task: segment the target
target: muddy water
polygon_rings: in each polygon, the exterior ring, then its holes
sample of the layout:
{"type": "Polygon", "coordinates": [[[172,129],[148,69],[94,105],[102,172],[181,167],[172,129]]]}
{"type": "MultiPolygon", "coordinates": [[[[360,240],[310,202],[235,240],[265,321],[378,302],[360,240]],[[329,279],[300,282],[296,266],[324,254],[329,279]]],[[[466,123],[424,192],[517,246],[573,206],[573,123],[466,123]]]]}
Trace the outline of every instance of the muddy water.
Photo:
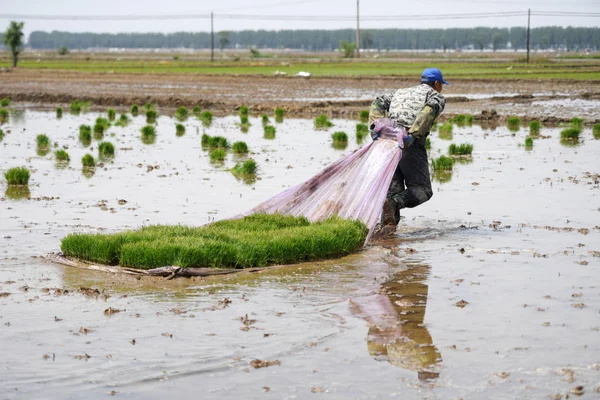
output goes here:
{"type": "MultiPolygon", "coordinates": [[[[527,132],[512,134],[505,129],[455,128],[453,143],[474,143],[473,161],[456,164],[454,174],[434,177],[434,198],[418,208],[406,211],[397,236],[344,259],[218,278],[185,280],[137,279],[64,268],[48,263],[37,257],[59,250],[60,239],[72,231],[105,232],[159,223],[199,224],[233,215],[308,177],[344,153],[331,147],[329,135],[337,129],[352,133],[347,152],[359,146],[353,138],[355,121],[334,120],[336,127],[327,132],[313,130],[311,120],[290,120],[277,125],[276,140],[263,140],[261,122],[254,118],[249,133],[240,133],[235,116],[216,120],[206,133],[247,141],[260,168],[257,182],[244,184],[227,172],[236,162],[231,154],[224,165],[212,165],[200,146],[201,125],[190,118],[185,136],[176,137],[173,119],[160,117],[155,144],[142,144],[139,131],[144,122],[139,116],[127,128],[111,128],[105,138],[115,143],[116,156],[88,178],[82,174],[79,160],[87,150],[77,141],[79,124],[91,124],[98,114],[67,115],[57,121],[51,113],[26,110],[12,113],[0,149],[0,170],[26,164],[32,171],[29,199],[2,198],[0,205],[0,335],[1,398],[94,398],[111,395],[123,398],[162,398],[176,393],[182,398],[268,397],[286,398],[388,398],[559,398],[583,391],[581,398],[597,398],[600,387],[600,205],[597,156],[600,146],[587,128],[577,146],[561,145],[558,129],[543,129],[532,150],[521,147],[527,132]],[[56,168],[52,157],[36,155],[35,135],[45,133],[60,146],[68,146],[72,161],[69,168],[56,168]],[[263,368],[253,368],[254,359],[279,363],[263,368]]],[[[432,157],[444,153],[450,143],[432,134],[432,157]]]]}

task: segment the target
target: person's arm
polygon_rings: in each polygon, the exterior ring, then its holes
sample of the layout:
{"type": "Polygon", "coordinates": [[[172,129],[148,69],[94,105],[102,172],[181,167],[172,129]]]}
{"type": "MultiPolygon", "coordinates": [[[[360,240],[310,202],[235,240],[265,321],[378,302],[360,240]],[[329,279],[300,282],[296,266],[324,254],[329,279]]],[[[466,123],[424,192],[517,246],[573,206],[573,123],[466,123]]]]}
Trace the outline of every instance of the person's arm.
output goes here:
{"type": "Polygon", "coordinates": [[[369,129],[372,129],[374,122],[378,119],[387,117],[393,95],[393,93],[379,96],[373,101],[370,107],[369,118],[368,125],[369,123],[369,129]]]}
{"type": "Polygon", "coordinates": [[[415,138],[423,138],[430,130],[435,120],[443,111],[445,107],[445,97],[436,92],[429,97],[424,107],[420,110],[408,132],[411,135],[415,138]]]}

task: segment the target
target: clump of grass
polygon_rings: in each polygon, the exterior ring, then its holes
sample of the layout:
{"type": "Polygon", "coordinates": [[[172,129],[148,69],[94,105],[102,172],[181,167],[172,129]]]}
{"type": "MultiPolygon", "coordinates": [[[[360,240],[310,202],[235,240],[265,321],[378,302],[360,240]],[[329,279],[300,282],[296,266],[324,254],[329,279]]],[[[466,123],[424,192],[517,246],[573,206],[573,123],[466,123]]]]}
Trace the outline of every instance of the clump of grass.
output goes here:
{"type": "Polygon", "coordinates": [[[7,97],[5,98],[3,98],[0,102],[0,106],[3,107],[8,107],[10,103],[10,99],[7,97]]]}
{"type": "Polygon", "coordinates": [[[369,114],[370,114],[369,110],[361,110],[359,114],[359,118],[361,122],[361,123],[365,124],[368,123],[369,119],[369,114]]]}
{"type": "Polygon", "coordinates": [[[438,158],[436,158],[432,159],[432,166],[434,171],[452,171],[455,160],[450,157],[448,157],[443,155],[438,158]]]}
{"type": "Polygon", "coordinates": [[[457,145],[453,143],[449,146],[449,150],[448,151],[449,155],[470,155],[472,154],[473,146],[472,144],[465,143],[458,145],[457,145]]]}
{"type": "Polygon", "coordinates": [[[369,133],[367,124],[360,123],[356,125],[356,142],[360,144],[369,133]]]}
{"type": "Polygon", "coordinates": [[[249,151],[248,147],[246,143],[242,141],[238,141],[238,142],[233,143],[232,148],[233,153],[238,154],[247,154],[249,151]]]}
{"type": "Polygon", "coordinates": [[[246,115],[242,115],[241,117],[240,115],[240,124],[243,125],[250,126],[249,119],[250,118],[246,115]]]}
{"type": "Polygon", "coordinates": [[[30,174],[29,170],[25,167],[16,167],[8,169],[8,171],[4,172],[4,176],[6,180],[8,185],[28,185],[29,177],[30,179],[30,174]]]}
{"type": "Polygon", "coordinates": [[[176,109],[175,115],[178,120],[183,120],[187,119],[189,115],[189,111],[186,107],[182,106],[181,106],[176,109]]]}
{"type": "Polygon", "coordinates": [[[592,132],[595,139],[600,139],[600,123],[598,123],[593,126],[592,132]]]}
{"type": "Polygon", "coordinates": [[[198,106],[194,106],[192,110],[192,112],[196,117],[200,116],[201,112],[201,108],[198,106]]]}
{"type": "Polygon", "coordinates": [[[147,125],[143,127],[142,127],[141,131],[142,135],[142,141],[146,144],[150,144],[154,143],[155,139],[156,133],[155,127],[151,125],[147,125]]]}
{"type": "Polygon", "coordinates": [[[62,118],[63,114],[63,108],[61,107],[57,107],[56,110],[56,116],[58,119],[62,118]]]}
{"type": "Polygon", "coordinates": [[[107,111],[108,120],[110,121],[114,121],[116,117],[116,111],[114,109],[110,108],[107,111]]]}
{"type": "Polygon", "coordinates": [[[452,140],[452,138],[453,126],[451,122],[446,122],[438,127],[438,135],[440,139],[447,140],[452,140]]]}
{"type": "Polygon", "coordinates": [[[571,121],[571,127],[574,128],[579,129],[579,130],[583,129],[583,124],[584,120],[580,118],[577,117],[573,117],[571,121]]]}
{"type": "Polygon", "coordinates": [[[257,165],[254,159],[245,160],[243,163],[237,163],[231,171],[237,177],[248,177],[256,174],[257,170],[257,165]]]}
{"type": "Polygon", "coordinates": [[[151,110],[147,110],[145,114],[146,116],[146,121],[148,124],[157,122],[156,121],[156,119],[158,115],[156,111],[152,109],[151,110]]]}
{"type": "Polygon", "coordinates": [[[169,226],[149,226],[136,231],[129,231],[113,234],[70,234],[61,241],[61,249],[66,256],[99,263],[146,269],[174,265],[185,267],[242,268],[294,263],[340,257],[358,250],[363,246],[368,230],[361,222],[329,217],[326,221],[311,223],[305,218],[274,214],[257,214],[240,219],[220,221],[203,227],[169,226]]]}
{"type": "Polygon", "coordinates": [[[531,121],[529,124],[529,134],[532,136],[538,136],[540,133],[540,123],[537,121],[531,121]]]}
{"type": "Polygon", "coordinates": [[[36,140],[37,148],[40,149],[49,149],[50,145],[50,141],[47,135],[43,134],[39,134],[38,136],[37,134],[36,140]]]}
{"type": "Polygon", "coordinates": [[[266,125],[268,126],[264,126],[264,138],[270,140],[275,139],[276,133],[276,129],[275,127],[271,125],[266,125]]]}
{"type": "Polygon", "coordinates": [[[110,123],[107,118],[99,117],[96,120],[93,130],[95,139],[100,140],[104,137],[104,133],[107,131],[110,126],[110,123]]]}
{"type": "Polygon", "coordinates": [[[339,131],[332,134],[331,137],[334,142],[339,142],[337,143],[346,142],[347,144],[348,140],[348,137],[346,133],[342,131],[339,131]]]}
{"type": "Polygon", "coordinates": [[[226,150],[222,148],[217,148],[215,149],[210,151],[209,155],[211,163],[212,162],[221,162],[225,160],[226,156],[226,150]]]}
{"type": "Polygon", "coordinates": [[[56,161],[61,162],[68,162],[70,161],[70,157],[68,153],[64,150],[63,149],[59,149],[55,151],[55,155],[56,161]]]}
{"type": "Polygon", "coordinates": [[[567,128],[561,131],[561,139],[576,140],[578,139],[581,132],[581,128],[570,127],[572,128],[567,128]]]}
{"type": "Polygon", "coordinates": [[[137,116],[139,113],[139,106],[137,104],[133,104],[135,105],[132,105],[130,110],[132,115],[135,116],[137,116]]]}
{"type": "Polygon", "coordinates": [[[529,137],[528,136],[525,140],[525,146],[527,149],[531,149],[533,146],[533,138],[529,137]]]}
{"type": "Polygon", "coordinates": [[[458,126],[460,127],[467,126],[471,126],[473,122],[473,115],[459,114],[454,117],[448,122],[454,123],[458,126]]]}
{"type": "Polygon", "coordinates": [[[92,103],[79,100],[73,100],[70,106],[70,112],[74,114],[78,114],[83,111],[87,110],[90,106],[91,104],[92,103]]]}
{"type": "Polygon", "coordinates": [[[212,124],[213,116],[213,114],[209,111],[205,111],[200,114],[200,119],[202,122],[203,126],[208,127],[212,124]]]}
{"type": "Polygon", "coordinates": [[[96,164],[94,159],[92,155],[88,153],[82,157],[82,166],[85,168],[94,168],[96,164]]]}
{"type": "Polygon", "coordinates": [[[9,116],[9,111],[3,108],[0,108],[0,124],[7,122],[8,122],[9,116]]]}
{"type": "Polygon", "coordinates": [[[425,148],[426,150],[430,150],[431,148],[431,141],[429,137],[427,137],[425,143],[425,148]]]}
{"type": "Polygon", "coordinates": [[[114,157],[114,150],[115,152],[114,145],[110,142],[103,142],[99,143],[98,148],[99,158],[109,158],[114,157]]]}
{"type": "Polygon", "coordinates": [[[515,116],[510,116],[507,121],[507,125],[510,131],[518,131],[520,128],[521,121],[519,117],[515,116]]]}
{"type": "Polygon", "coordinates": [[[263,114],[261,118],[262,123],[263,127],[269,125],[270,122],[269,117],[269,116],[265,114],[263,114]]]}
{"type": "Polygon", "coordinates": [[[177,123],[175,127],[176,129],[176,136],[183,136],[185,133],[186,129],[184,125],[179,123],[177,123]]]}
{"type": "Polygon", "coordinates": [[[201,138],[201,144],[203,148],[212,150],[220,148],[225,150],[229,149],[230,146],[226,138],[221,136],[210,136],[204,133],[201,138]]]}
{"type": "Polygon", "coordinates": [[[79,130],[79,139],[86,147],[90,145],[91,144],[92,136],[92,130],[90,126],[88,125],[80,125],[79,130]]]}
{"type": "Polygon", "coordinates": [[[274,112],[275,114],[275,121],[278,123],[282,123],[284,119],[285,114],[285,110],[281,108],[275,108],[274,112]]]}
{"type": "Polygon", "coordinates": [[[0,141],[2,141],[4,137],[4,133],[2,129],[0,129],[0,141]]]}
{"type": "Polygon", "coordinates": [[[249,113],[249,110],[247,106],[243,105],[242,105],[239,110],[239,113],[240,117],[245,116],[247,117],[249,113]]]}
{"type": "Polygon", "coordinates": [[[145,111],[154,110],[154,106],[150,103],[149,102],[144,105],[144,109],[145,111]]]}
{"type": "Polygon", "coordinates": [[[130,121],[129,117],[125,114],[121,114],[118,120],[115,124],[117,126],[124,127],[128,125],[130,121]]]}
{"type": "Polygon", "coordinates": [[[314,124],[316,129],[327,129],[335,125],[330,121],[329,120],[326,114],[321,114],[315,118],[314,124]]]}

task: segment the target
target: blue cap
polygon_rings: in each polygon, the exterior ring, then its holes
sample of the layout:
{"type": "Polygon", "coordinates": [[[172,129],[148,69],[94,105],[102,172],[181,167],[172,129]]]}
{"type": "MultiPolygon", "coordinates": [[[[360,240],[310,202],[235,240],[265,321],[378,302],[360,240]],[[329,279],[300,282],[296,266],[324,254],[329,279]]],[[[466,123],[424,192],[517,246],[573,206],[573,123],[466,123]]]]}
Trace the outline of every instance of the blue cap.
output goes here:
{"type": "Polygon", "coordinates": [[[443,83],[449,85],[449,83],[443,79],[443,78],[442,74],[440,70],[436,68],[428,68],[423,71],[423,72],[421,76],[421,83],[430,82],[432,83],[438,81],[443,83]]]}

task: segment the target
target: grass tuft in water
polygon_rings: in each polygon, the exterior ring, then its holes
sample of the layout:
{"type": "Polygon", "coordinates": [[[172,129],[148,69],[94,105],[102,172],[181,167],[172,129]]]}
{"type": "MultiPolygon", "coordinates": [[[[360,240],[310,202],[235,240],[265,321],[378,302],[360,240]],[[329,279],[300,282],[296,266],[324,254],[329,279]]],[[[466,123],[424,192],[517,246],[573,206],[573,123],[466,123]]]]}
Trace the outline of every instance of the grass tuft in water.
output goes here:
{"type": "Polygon", "coordinates": [[[3,107],[8,107],[10,103],[10,99],[7,97],[0,100],[0,106],[3,107]]]}
{"type": "Polygon", "coordinates": [[[73,100],[70,106],[70,112],[74,114],[78,114],[84,111],[88,110],[91,105],[91,102],[87,101],[75,100],[73,100]]]}
{"type": "Polygon", "coordinates": [[[4,132],[1,128],[0,130],[0,141],[2,141],[4,137],[4,132]]]}
{"type": "Polygon", "coordinates": [[[452,140],[453,135],[452,134],[453,130],[453,126],[451,122],[446,122],[438,127],[438,135],[440,139],[447,140],[452,140]]]}
{"type": "Polygon", "coordinates": [[[118,120],[115,124],[115,126],[124,127],[128,125],[130,121],[129,117],[125,114],[121,114],[118,120]]]}
{"type": "Polygon", "coordinates": [[[233,143],[232,148],[233,153],[242,155],[243,154],[247,154],[249,151],[248,147],[246,143],[242,141],[238,141],[238,142],[233,143]]]}
{"type": "Polygon", "coordinates": [[[155,110],[151,109],[152,110],[147,110],[145,114],[146,116],[146,123],[150,124],[151,123],[155,123],[157,118],[158,114],[155,110]]]}
{"type": "Polygon", "coordinates": [[[217,149],[222,149],[226,150],[230,148],[230,146],[226,138],[221,136],[210,136],[204,133],[201,138],[201,145],[204,149],[208,149],[212,150],[217,149]]]}
{"type": "Polygon", "coordinates": [[[0,108],[0,124],[7,122],[8,122],[9,116],[9,111],[3,108],[0,108]]]}
{"type": "Polygon", "coordinates": [[[104,133],[107,131],[110,126],[110,122],[106,118],[98,117],[96,120],[93,130],[95,140],[100,140],[104,137],[104,133]]]}
{"type": "Polygon", "coordinates": [[[184,125],[179,123],[177,124],[176,125],[176,136],[183,136],[185,133],[186,129],[184,125]]]}
{"type": "Polygon", "coordinates": [[[521,122],[520,118],[516,116],[512,116],[507,119],[507,125],[509,130],[514,132],[515,131],[519,131],[521,122]]]}
{"type": "Polygon", "coordinates": [[[209,111],[205,111],[201,113],[200,117],[201,123],[202,121],[203,126],[207,127],[211,126],[213,118],[213,114],[209,111]]]}
{"type": "Polygon", "coordinates": [[[254,159],[248,159],[241,163],[237,163],[231,171],[233,175],[239,178],[250,178],[254,175],[256,175],[257,169],[257,165],[254,159]]]}
{"type": "Polygon", "coordinates": [[[362,143],[362,142],[369,133],[367,124],[360,123],[356,125],[356,140],[358,144],[362,143]]]}
{"type": "Polygon", "coordinates": [[[249,112],[248,106],[242,105],[239,110],[239,113],[240,117],[244,116],[248,116],[249,112]]]}
{"type": "Polygon", "coordinates": [[[114,145],[110,142],[103,142],[99,143],[98,148],[99,158],[110,158],[114,157],[114,151],[115,153],[114,145]]]}
{"type": "Polygon", "coordinates": [[[595,139],[600,139],[600,123],[598,123],[593,126],[592,132],[595,139]]]}
{"type": "Polygon", "coordinates": [[[48,150],[50,146],[50,141],[47,135],[43,134],[39,134],[36,138],[36,142],[38,151],[41,150],[48,150]]]}
{"type": "Polygon", "coordinates": [[[581,130],[583,129],[583,125],[584,121],[582,118],[574,117],[572,119],[570,124],[572,128],[575,128],[581,130]]]}
{"type": "Polygon", "coordinates": [[[362,222],[335,218],[331,218],[321,222],[310,223],[305,217],[257,214],[240,219],[220,221],[203,227],[169,226],[149,226],[136,231],[129,231],[113,234],[70,234],[62,240],[61,249],[65,255],[93,262],[145,269],[174,265],[185,267],[239,268],[259,267],[271,265],[288,264],[340,257],[358,250],[363,246],[368,231],[362,222]]]}
{"type": "Polygon", "coordinates": [[[61,107],[57,107],[56,110],[56,116],[58,119],[62,118],[63,114],[63,108],[61,107]]]}
{"type": "Polygon", "coordinates": [[[471,126],[473,122],[473,115],[459,114],[453,118],[449,120],[449,122],[454,123],[458,126],[461,127],[467,126],[471,126]]]}
{"type": "Polygon", "coordinates": [[[261,119],[263,127],[267,125],[269,125],[270,121],[269,116],[265,114],[264,113],[261,117],[261,119]]]}
{"type": "Polygon", "coordinates": [[[529,137],[528,136],[525,140],[525,148],[528,149],[532,149],[533,145],[533,138],[529,137]]]}
{"type": "Polygon", "coordinates": [[[82,166],[85,168],[91,168],[95,167],[96,164],[94,159],[92,155],[88,153],[82,157],[82,166]]]}
{"type": "Polygon", "coordinates": [[[581,128],[570,127],[572,128],[567,128],[561,131],[561,139],[577,140],[578,139],[581,132],[581,128]]]}
{"type": "Polygon", "coordinates": [[[90,126],[88,125],[80,125],[79,130],[79,139],[82,144],[86,147],[90,145],[91,144],[92,136],[92,130],[90,126]]]}
{"type": "Polygon", "coordinates": [[[326,114],[321,114],[315,118],[314,124],[316,129],[327,129],[335,125],[330,121],[329,120],[326,114]]]}
{"type": "Polygon", "coordinates": [[[189,111],[186,107],[182,106],[181,106],[176,109],[175,116],[178,120],[182,121],[188,118],[189,114],[189,111]]]}
{"type": "Polygon", "coordinates": [[[217,148],[215,149],[210,151],[209,155],[211,163],[212,162],[222,162],[225,160],[226,156],[226,150],[222,148],[217,148]]]}
{"type": "Polygon", "coordinates": [[[150,103],[146,103],[144,106],[144,110],[146,111],[153,110],[155,109],[153,104],[150,103]]]}
{"type": "Polygon", "coordinates": [[[426,150],[430,150],[431,148],[431,141],[429,137],[427,137],[425,143],[425,148],[426,150]]]}
{"type": "Polygon", "coordinates": [[[457,145],[453,143],[449,146],[449,150],[448,151],[449,155],[471,155],[473,150],[473,145],[471,144],[466,143],[458,145],[457,145]]]}
{"type": "Polygon", "coordinates": [[[276,133],[276,129],[275,127],[271,125],[266,125],[268,126],[264,126],[263,131],[264,129],[264,136],[263,134],[264,139],[268,139],[271,140],[275,139],[276,133]]]}
{"type": "Polygon", "coordinates": [[[141,128],[142,138],[143,143],[148,144],[153,144],[155,140],[156,132],[156,130],[154,126],[150,125],[147,125],[141,128]]]}
{"type": "Polygon", "coordinates": [[[201,113],[201,108],[198,106],[194,106],[192,110],[193,115],[197,117],[199,117],[201,113]]]}
{"type": "Polygon", "coordinates": [[[438,158],[436,158],[432,159],[432,166],[434,171],[452,171],[455,160],[450,157],[448,157],[443,155],[438,158]]]}
{"type": "Polygon", "coordinates": [[[4,176],[6,180],[8,185],[28,185],[29,177],[30,179],[30,174],[29,170],[25,167],[16,167],[8,169],[8,171],[4,172],[4,176]]]}
{"type": "Polygon", "coordinates": [[[59,149],[55,151],[55,157],[57,162],[68,162],[70,161],[70,157],[68,153],[64,150],[63,149],[59,149]]]}
{"type": "Polygon", "coordinates": [[[334,142],[340,142],[338,143],[344,142],[348,142],[348,137],[346,133],[342,131],[339,131],[332,134],[331,137],[334,142]]]}
{"type": "Polygon", "coordinates": [[[139,106],[137,104],[133,104],[131,107],[130,111],[133,116],[137,116],[139,113],[139,106]]]}
{"type": "Polygon", "coordinates": [[[107,111],[107,116],[109,121],[114,121],[116,117],[116,111],[114,109],[110,108],[107,111]]]}
{"type": "Polygon", "coordinates": [[[285,114],[285,110],[281,108],[275,108],[274,112],[275,114],[275,122],[278,123],[282,123],[284,119],[285,114]]]}
{"type": "Polygon", "coordinates": [[[359,113],[359,119],[361,123],[366,124],[368,123],[369,119],[369,114],[370,114],[369,110],[361,110],[359,113]]]}
{"type": "Polygon", "coordinates": [[[541,125],[538,121],[532,120],[529,125],[530,133],[531,136],[538,136],[540,132],[540,129],[541,125]]]}

